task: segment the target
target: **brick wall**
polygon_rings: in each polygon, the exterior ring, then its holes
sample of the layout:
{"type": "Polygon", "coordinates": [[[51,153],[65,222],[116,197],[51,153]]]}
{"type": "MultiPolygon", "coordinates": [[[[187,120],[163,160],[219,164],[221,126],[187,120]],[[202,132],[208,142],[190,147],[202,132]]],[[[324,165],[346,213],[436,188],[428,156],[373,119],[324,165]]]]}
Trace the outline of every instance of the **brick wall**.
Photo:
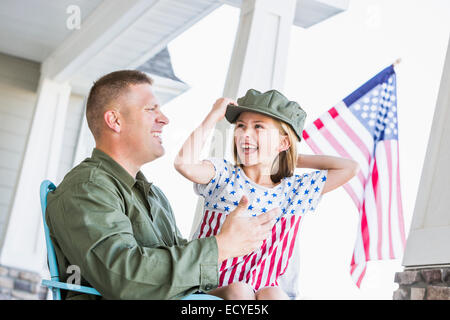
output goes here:
{"type": "Polygon", "coordinates": [[[47,298],[47,288],[41,286],[41,278],[39,274],[24,270],[20,270],[0,265],[0,300],[42,300],[47,298]]]}
{"type": "Polygon", "coordinates": [[[450,300],[450,267],[444,268],[434,268],[414,269],[396,273],[394,281],[399,284],[399,288],[394,292],[393,297],[394,300],[450,300]]]}

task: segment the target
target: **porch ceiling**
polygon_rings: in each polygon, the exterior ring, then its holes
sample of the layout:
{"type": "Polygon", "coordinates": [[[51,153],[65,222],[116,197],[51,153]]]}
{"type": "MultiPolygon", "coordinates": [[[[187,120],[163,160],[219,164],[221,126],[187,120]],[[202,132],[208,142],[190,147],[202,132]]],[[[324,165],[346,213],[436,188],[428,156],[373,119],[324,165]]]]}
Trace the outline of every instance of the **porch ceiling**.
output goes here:
{"type": "Polygon", "coordinates": [[[81,11],[81,21],[84,21],[95,9],[103,0],[34,0],[30,1],[24,0],[1,0],[0,5],[0,52],[14,56],[38,62],[43,62],[69,35],[73,31],[66,27],[66,20],[68,16],[66,10],[69,5],[78,5],[81,11]]]}
{"type": "MultiPolygon", "coordinates": [[[[60,81],[68,81],[81,92],[91,85],[93,81],[103,74],[119,69],[136,68],[142,65],[159,52],[172,40],[195,23],[223,4],[239,6],[243,0],[129,0],[125,1],[95,0],[1,0],[0,5],[0,52],[43,63],[40,71],[50,78],[60,81]],[[66,25],[69,15],[66,11],[69,5],[79,6],[81,13],[81,29],[69,30],[66,25]]],[[[312,25],[346,9],[349,0],[298,0],[294,24],[305,27],[312,25]]]]}

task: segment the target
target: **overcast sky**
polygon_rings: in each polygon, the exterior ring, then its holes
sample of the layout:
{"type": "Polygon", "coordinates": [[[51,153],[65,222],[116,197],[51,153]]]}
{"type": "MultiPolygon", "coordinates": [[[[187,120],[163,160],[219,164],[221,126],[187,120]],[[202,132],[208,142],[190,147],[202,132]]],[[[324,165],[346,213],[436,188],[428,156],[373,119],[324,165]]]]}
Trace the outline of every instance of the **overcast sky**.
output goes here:
{"type": "MultiPolygon", "coordinates": [[[[285,86],[282,91],[289,99],[298,101],[308,114],[306,126],[399,57],[403,60],[397,69],[399,135],[401,181],[406,235],[410,226],[441,76],[450,30],[450,1],[444,0],[351,0],[348,10],[308,29],[292,27],[285,86]]],[[[191,86],[189,90],[164,106],[163,110],[170,120],[170,124],[164,129],[163,140],[167,155],[143,167],[144,173],[164,191],[173,207],[179,228],[185,237],[189,237],[197,201],[191,183],[173,170],[173,160],[183,142],[209,111],[216,99],[222,95],[239,19],[239,9],[224,5],[175,39],[169,46],[176,75],[191,86]]],[[[402,270],[401,260],[370,262],[360,290],[355,286],[350,278],[349,267],[355,241],[358,212],[345,191],[341,188],[324,196],[314,216],[305,216],[299,238],[301,249],[300,286],[302,299],[392,299],[392,293],[398,287],[393,282],[395,272],[402,270]]],[[[298,152],[312,154],[308,146],[302,141],[298,152]]]]}

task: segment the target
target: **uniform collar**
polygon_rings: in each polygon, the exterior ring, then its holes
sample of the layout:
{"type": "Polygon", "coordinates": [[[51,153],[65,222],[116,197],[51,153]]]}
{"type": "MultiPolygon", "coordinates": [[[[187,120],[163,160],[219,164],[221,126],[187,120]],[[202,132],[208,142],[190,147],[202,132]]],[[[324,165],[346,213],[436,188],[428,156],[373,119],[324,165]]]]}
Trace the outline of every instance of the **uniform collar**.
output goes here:
{"type": "Polygon", "coordinates": [[[123,183],[131,189],[137,181],[142,181],[146,184],[150,184],[142,172],[138,171],[136,178],[132,177],[125,168],[124,168],[111,157],[107,154],[99,149],[95,148],[94,147],[91,158],[100,161],[103,168],[114,175],[114,177],[123,183]]]}

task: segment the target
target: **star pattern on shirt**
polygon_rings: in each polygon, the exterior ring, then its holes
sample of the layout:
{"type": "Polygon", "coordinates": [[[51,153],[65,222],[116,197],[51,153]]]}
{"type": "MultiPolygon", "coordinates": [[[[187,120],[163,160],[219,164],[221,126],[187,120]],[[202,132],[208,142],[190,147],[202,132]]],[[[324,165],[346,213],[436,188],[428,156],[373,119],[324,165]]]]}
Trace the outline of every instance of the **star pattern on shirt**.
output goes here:
{"type": "Polygon", "coordinates": [[[321,198],[317,195],[321,190],[326,180],[326,174],[321,174],[322,171],[313,171],[309,173],[283,178],[280,184],[273,188],[267,188],[257,185],[245,176],[244,172],[224,160],[224,163],[230,167],[226,170],[227,166],[221,167],[222,172],[217,172],[215,177],[211,180],[206,190],[205,207],[220,211],[227,214],[232,211],[239,205],[239,201],[244,194],[250,199],[247,208],[249,216],[255,216],[266,213],[276,207],[280,207],[281,211],[280,217],[284,215],[300,213],[305,213],[306,210],[311,211],[315,210],[314,199],[321,198]]]}

